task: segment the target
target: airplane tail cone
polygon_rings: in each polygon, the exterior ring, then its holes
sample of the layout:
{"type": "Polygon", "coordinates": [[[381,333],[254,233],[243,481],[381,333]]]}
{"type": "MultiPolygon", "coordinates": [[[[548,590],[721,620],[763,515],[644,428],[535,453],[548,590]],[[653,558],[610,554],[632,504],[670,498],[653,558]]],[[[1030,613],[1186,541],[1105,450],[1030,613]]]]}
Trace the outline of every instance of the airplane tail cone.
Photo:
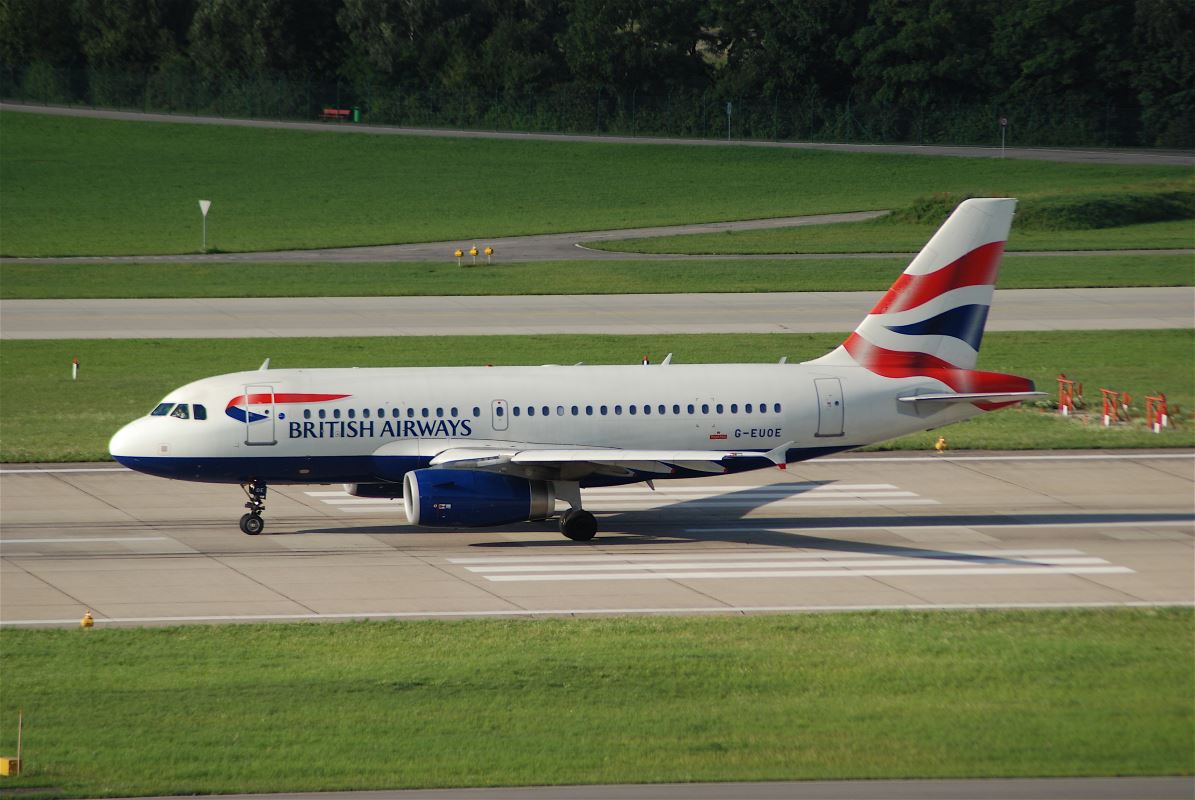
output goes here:
{"type": "Polygon", "coordinates": [[[975,367],[999,266],[1017,202],[1010,198],[969,199],[961,203],[852,334],[835,350],[810,364],[859,365],[873,370],[890,368],[951,369],[971,370],[975,367]]]}

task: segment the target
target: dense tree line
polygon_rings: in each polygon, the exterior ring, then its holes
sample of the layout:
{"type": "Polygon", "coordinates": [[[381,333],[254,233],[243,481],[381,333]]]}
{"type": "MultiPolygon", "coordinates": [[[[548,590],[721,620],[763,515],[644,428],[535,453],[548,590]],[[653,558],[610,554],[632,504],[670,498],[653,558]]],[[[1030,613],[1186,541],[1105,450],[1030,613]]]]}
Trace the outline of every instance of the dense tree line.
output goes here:
{"type": "Polygon", "coordinates": [[[459,123],[512,127],[715,134],[731,120],[737,136],[992,141],[998,117],[1007,115],[1015,142],[1195,146],[1195,1],[1183,0],[771,0],[0,0],[0,56],[5,94],[94,103],[302,117],[329,103],[359,105],[370,121],[459,123]]]}

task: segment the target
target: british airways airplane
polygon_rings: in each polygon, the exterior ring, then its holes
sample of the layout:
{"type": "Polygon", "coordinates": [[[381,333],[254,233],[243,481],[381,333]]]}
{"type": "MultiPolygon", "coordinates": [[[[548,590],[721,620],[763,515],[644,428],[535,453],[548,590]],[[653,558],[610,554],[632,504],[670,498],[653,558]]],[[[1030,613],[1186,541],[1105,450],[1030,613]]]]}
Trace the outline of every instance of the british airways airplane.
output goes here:
{"type": "Polygon", "coordinates": [[[574,541],[592,540],[598,528],[594,516],[582,507],[582,488],[731,473],[785,465],[952,423],[1041,395],[1027,378],[974,370],[1001,257],[1017,201],[1011,199],[972,199],[963,201],[851,335],[829,354],[804,363],[717,365],[576,366],[444,368],[296,369],[243,371],[199,380],[171,392],[146,416],[124,426],[110,441],[110,455],[130,469],[172,479],[240,484],[249,499],[239,525],[244,534],[260,534],[268,484],[344,483],[354,496],[403,499],[408,522],[418,526],[490,526],[551,518],[558,498],[569,506],[559,517],[560,532],[574,541]]]}

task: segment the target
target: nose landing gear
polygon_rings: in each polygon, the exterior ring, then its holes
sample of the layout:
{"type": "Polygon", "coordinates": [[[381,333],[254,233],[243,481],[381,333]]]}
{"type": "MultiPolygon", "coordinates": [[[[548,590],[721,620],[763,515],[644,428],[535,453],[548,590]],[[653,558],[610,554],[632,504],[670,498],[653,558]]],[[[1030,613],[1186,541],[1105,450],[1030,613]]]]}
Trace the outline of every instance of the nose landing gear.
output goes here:
{"type": "Polygon", "coordinates": [[[240,518],[239,525],[242,532],[249,535],[257,535],[263,530],[264,524],[261,515],[265,507],[264,503],[267,492],[267,487],[265,483],[254,480],[247,484],[240,484],[249,499],[245,506],[249,511],[240,518]]]}

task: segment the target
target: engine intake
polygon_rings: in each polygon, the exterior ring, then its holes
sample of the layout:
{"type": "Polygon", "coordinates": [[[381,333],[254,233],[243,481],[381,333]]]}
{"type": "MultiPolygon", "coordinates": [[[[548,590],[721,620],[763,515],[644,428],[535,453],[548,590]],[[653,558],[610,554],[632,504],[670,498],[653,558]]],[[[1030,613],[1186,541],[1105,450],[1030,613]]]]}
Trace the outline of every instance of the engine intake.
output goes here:
{"type": "Polygon", "coordinates": [[[447,526],[482,527],[549,518],[555,511],[555,492],[551,482],[530,480],[519,477],[477,470],[423,469],[407,473],[403,482],[405,510],[409,522],[414,525],[434,527],[447,526]]]}

